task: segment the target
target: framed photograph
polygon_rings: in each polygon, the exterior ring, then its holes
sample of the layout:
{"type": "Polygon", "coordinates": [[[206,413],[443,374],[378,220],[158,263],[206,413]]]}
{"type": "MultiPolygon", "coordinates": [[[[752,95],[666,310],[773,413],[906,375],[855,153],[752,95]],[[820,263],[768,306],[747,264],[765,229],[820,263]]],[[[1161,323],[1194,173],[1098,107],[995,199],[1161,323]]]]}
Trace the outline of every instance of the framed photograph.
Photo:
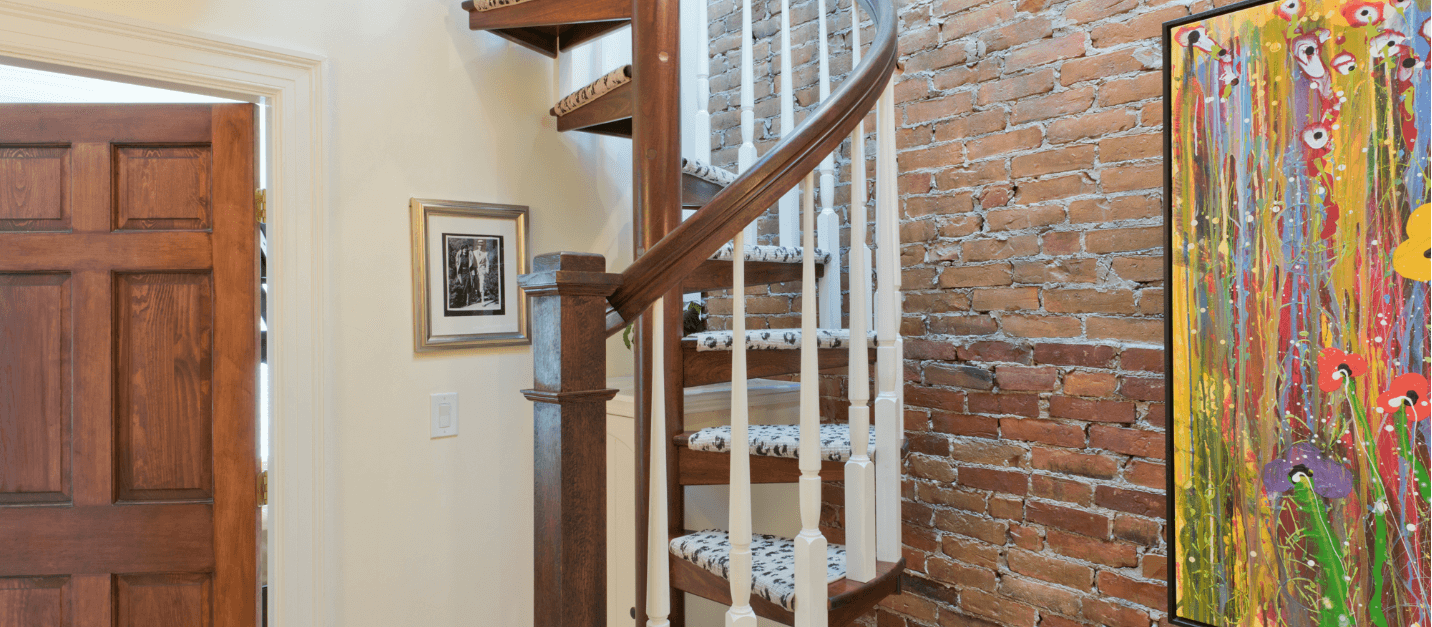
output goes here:
{"type": "Polygon", "coordinates": [[[517,276],[528,272],[528,208],[518,206],[415,199],[411,200],[415,328],[415,349],[420,352],[438,350],[530,344],[528,305],[517,283],[517,276]]]}
{"type": "Polygon", "coordinates": [[[1428,0],[1369,2],[1334,0],[1263,0],[1239,3],[1165,24],[1165,165],[1168,239],[1167,292],[1169,610],[1173,624],[1204,627],[1414,627],[1432,625],[1428,584],[1432,581],[1429,458],[1429,331],[1432,211],[1429,207],[1429,140],[1432,136],[1432,77],[1425,66],[1429,53],[1428,0]]]}

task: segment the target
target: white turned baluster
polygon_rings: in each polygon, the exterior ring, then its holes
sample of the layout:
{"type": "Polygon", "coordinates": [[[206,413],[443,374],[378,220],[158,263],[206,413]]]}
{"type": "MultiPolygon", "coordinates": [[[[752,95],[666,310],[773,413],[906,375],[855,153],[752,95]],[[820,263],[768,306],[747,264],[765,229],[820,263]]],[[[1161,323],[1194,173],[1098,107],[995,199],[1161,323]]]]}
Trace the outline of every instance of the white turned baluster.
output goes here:
{"type": "MultiPolygon", "coordinates": [[[[818,378],[818,363],[816,345],[816,317],[811,314],[816,305],[814,292],[803,289],[800,385],[799,505],[802,530],[794,540],[795,576],[795,627],[827,627],[827,543],[818,527],[821,498],[818,378]]],[[[816,277],[814,258],[814,173],[806,175],[803,186],[802,239],[803,284],[812,285],[816,277]]]]}
{"type": "MultiPolygon", "coordinates": [[[[752,25],[751,0],[742,0],[742,25],[740,51],[741,55],[741,84],[740,115],[742,143],[738,152],[738,173],[744,173],[757,161],[757,151],[754,144],[755,121],[754,112],[754,68],[752,46],[752,25]]],[[[751,244],[757,244],[757,220],[753,220],[745,229],[746,240],[751,244]]],[[[744,249],[738,248],[733,251],[735,255],[744,255],[744,249]]]]}
{"type": "MultiPolygon", "coordinates": [[[[790,35],[790,17],[789,0],[781,0],[780,73],[781,78],[780,107],[780,128],[782,137],[788,136],[794,128],[794,106],[790,35]]],[[[783,247],[793,247],[799,245],[799,198],[797,189],[793,188],[782,197],[778,204],[778,244],[783,247]]]]}
{"type": "MultiPolygon", "coordinates": [[[[648,618],[646,627],[668,627],[670,610],[670,583],[668,537],[668,513],[666,462],[666,406],[664,378],[661,374],[665,372],[664,342],[658,341],[653,349],[653,377],[651,414],[648,533],[646,610],[648,618]]],[[[647,315],[653,316],[653,338],[665,338],[665,321],[664,298],[658,298],[647,315]]]]}
{"type": "MultiPolygon", "coordinates": [[[[824,273],[818,283],[819,306],[818,318],[821,328],[841,328],[842,297],[841,292],[841,271],[839,237],[839,220],[834,211],[835,181],[834,170],[834,153],[825,155],[819,166],[821,212],[817,221],[818,245],[828,256],[824,273]]],[[[817,0],[818,38],[818,90],[820,101],[824,102],[830,95],[828,32],[826,22],[826,0],[817,0]]]]}
{"type": "Polygon", "coordinates": [[[694,12],[693,26],[692,49],[689,53],[694,53],[696,101],[696,112],[693,125],[693,152],[696,159],[710,163],[711,155],[711,134],[709,104],[710,99],[709,80],[710,65],[709,40],[709,21],[706,1],[698,2],[700,8],[694,12]]]}
{"type": "MultiPolygon", "coordinates": [[[[750,548],[752,537],[752,523],[748,423],[749,417],[746,344],[744,340],[746,328],[745,311],[746,307],[744,254],[733,258],[732,268],[733,288],[732,330],[734,339],[732,365],[731,436],[729,484],[729,527],[730,549],[729,560],[730,588],[732,603],[726,614],[726,627],[757,627],[757,618],[750,604],[752,585],[752,556],[750,548]]],[[[734,240],[735,250],[744,250],[745,233],[737,233],[734,240]]]]}
{"type": "MultiPolygon", "coordinates": [[[[875,466],[868,456],[869,431],[870,427],[868,341],[870,266],[870,252],[866,245],[867,216],[866,205],[866,168],[864,148],[864,125],[862,120],[851,135],[850,264],[850,292],[849,401],[849,426],[852,442],[852,454],[845,466],[845,483],[847,578],[861,583],[874,579],[876,571],[875,536],[875,466]]],[[[860,62],[859,20],[857,6],[852,2],[852,67],[860,62]]]]}
{"type": "Polygon", "coordinates": [[[881,561],[897,562],[901,554],[900,497],[901,404],[902,382],[899,350],[900,272],[895,155],[893,79],[880,98],[877,108],[876,224],[877,228],[877,396],[874,403],[876,438],[882,452],[877,461],[876,514],[877,536],[877,558],[881,561]]]}

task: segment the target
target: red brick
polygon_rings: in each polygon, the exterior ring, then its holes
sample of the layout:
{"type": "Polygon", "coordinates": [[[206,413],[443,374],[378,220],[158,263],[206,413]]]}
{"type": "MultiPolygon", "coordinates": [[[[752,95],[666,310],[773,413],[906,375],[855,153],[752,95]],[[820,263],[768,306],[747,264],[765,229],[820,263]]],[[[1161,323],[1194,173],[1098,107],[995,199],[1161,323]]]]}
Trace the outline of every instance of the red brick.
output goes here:
{"type": "Polygon", "coordinates": [[[1006,333],[1018,337],[1051,338],[1061,338],[1076,337],[1082,333],[1082,325],[1078,319],[1069,317],[1053,316],[1037,316],[1006,314],[1001,319],[1000,323],[1001,327],[1006,333]]]}
{"type": "Polygon", "coordinates": [[[1100,170],[1101,187],[1105,193],[1112,193],[1161,188],[1163,184],[1163,169],[1162,164],[1154,163],[1138,163],[1125,165],[1107,166],[1100,170]]]}
{"type": "Polygon", "coordinates": [[[915,125],[933,121],[941,120],[968,113],[973,110],[973,102],[971,96],[965,92],[930,100],[910,103],[904,105],[905,123],[915,125]]]}
{"type": "Polygon", "coordinates": [[[1014,235],[1002,238],[992,238],[967,240],[963,246],[964,257],[966,262],[975,262],[1006,259],[1011,257],[1030,256],[1038,253],[1038,245],[1034,235],[1014,235]]]}
{"type": "Polygon", "coordinates": [[[1144,63],[1136,58],[1134,49],[1125,49],[1096,56],[1068,61],[1061,66],[1060,82],[1066,86],[1083,81],[1106,78],[1146,69],[1144,63]]]}
{"type": "Polygon", "coordinates": [[[1135,0],[1083,0],[1066,6],[1062,15],[1076,24],[1091,22],[1129,11],[1137,7],[1139,3],[1135,0]]]}
{"type": "Polygon", "coordinates": [[[940,457],[948,456],[949,450],[949,439],[941,435],[926,433],[913,433],[905,435],[910,452],[918,453],[931,456],[940,457]]]}
{"type": "Polygon", "coordinates": [[[964,538],[956,535],[946,535],[941,538],[941,552],[957,560],[976,566],[992,569],[997,568],[1000,562],[1000,550],[996,547],[989,544],[964,538]]]}
{"type": "Polygon", "coordinates": [[[1123,423],[1134,423],[1136,407],[1133,403],[1108,400],[1093,400],[1060,395],[1050,397],[1049,413],[1051,417],[1088,421],[1123,423]]]}
{"type": "Polygon", "coordinates": [[[1082,565],[1026,551],[1012,550],[1006,555],[1010,571],[1037,579],[1084,591],[1091,591],[1093,584],[1093,569],[1082,565]]]}
{"type": "Polygon", "coordinates": [[[1035,367],[1001,366],[996,369],[995,377],[1002,391],[1053,391],[1057,384],[1057,371],[1051,367],[1035,367]]]}
{"type": "Polygon", "coordinates": [[[1098,272],[1097,259],[1057,259],[1055,260],[1022,260],[1013,262],[1013,281],[1019,283],[1088,283],[1096,281],[1098,272]]]}
{"type": "Polygon", "coordinates": [[[961,595],[961,608],[969,612],[990,619],[1004,627],[1034,627],[1039,614],[1035,608],[1004,597],[977,590],[964,590],[961,595]]]}
{"type": "Polygon", "coordinates": [[[906,401],[910,405],[935,409],[951,410],[958,411],[964,407],[964,394],[960,392],[914,385],[907,385],[905,393],[906,401]]]}
{"type": "Polygon", "coordinates": [[[939,278],[938,286],[942,288],[954,288],[996,286],[1006,286],[1012,284],[1011,267],[1008,262],[983,265],[961,265],[953,266],[944,269],[939,278]]]}
{"type": "Polygon", "coordinates": [[[988,27],[1008,20],[1014,17],[1014,4],[1005,2],[998,2],[992,5],[948,18],[940,25],[940,38],[944,41],[958,39],[988,27]]]}
{"type": "Polygon", "coordinates": [[[910,455],[907,459],[907,471],[910,475],[935,481],[946,483],[954,481],[955,477],[955,472],[948,460],[920,455],[910,455]]]}
{"type": "Polygon", "coordinates": [[[1159,198],[1151,195],[1136,195],[1111,198],[1090,199],[1071,202],[1069,206],[1070,221],[1075,223],[1110,222],[1148,218],[1161,215],[1162,210],[1159,198]]]}
{"type": "Polygon", "coordinates": [[[1137,124],[1137,117],[1135,113],[1126,109],[1114,109],[1070,118],[1063,118],[1051,124],[1048,133],[1048,139],[1051,144],[1070,142],[1085,139],[1102,137],[1134,128],[1137,124]]]}
{"type": "MultiPolygon", "coordinates": [[[[1001,109],[981,111],[934,124],[934,141],[941,141],[960,140],[987,134],[1002,130],[1006,127],[1008,116],[1007,112],[1001,109]]],[[[1090,101],[1091,106],[1093,98],[1091,94],[1090,101]]]]}
{"type": "Polygon", "coordinates": [[[932,385],[955,387],[979,390],[989,390],[993,388],[993,376],[989,370],[975,366],[964,365],[931,364],[924,367],[925,382],[932,385]]]}
{"type": "Polygon", "coordinates": [[[1113,532],[1115,537],[1151,547],[1158,545],[1160,539],[1161,525],[1154,521],[1126,515],[1120,515],[1115,518],[1113,532]]]}
{"type": "MultiPolygon", "coordinates": [[[[1083,56],[1088,38],[1087,34],[1081,31],[1071,33],[1026,46],[1009,54],[1004,61],[1007,68],[1025,69],[1065,59],[1070,59],[1083,56]]],[[[1062,67],[1068,67],[1067,63],[1062,67]]]]}
{"type": "Polygon", "coordinates": [[[1166,406],[1161,403],[1150,403],[1147,408],[1144,420],[1150,425],[1159,428],[1166,428],[1166,406]]]}
{"type": "Polygon", "coordinates": [[[1098,143],[1100,158],[1103,163],[1112,163],[1122,161],[1154,158],[1162,155],[1162,135],[1155,133],[1147,133],[1137,135],[1105,138],[1098,143]]]}
{"type": "Polygon", "coordinates": [[[1086,111],[1092,106],[1094,99],[1094,88],[1090,85],[1034,98],[1022,99],[1015,105],[1012,116],[1009,120],[1009,124],[1020,124],[1032,121],[1063,117],[1086,111]]]}
{"type": "Polygon", "coordinates": [[[926,571],[932,579],[949,584],[988,590],[995,590],[997,579],[996,572],[987,568],[980,568],[936,556],[928,559],[926,565],[926,571]]]}
{"type": "Polygon", "coordinates": [[[964,486],[977,489],[1020,495],[1027,494],[1029,478],[1026,474],[1019,472],[971,467],[959,467],[957,483],[964,486]]]}
{"type": "Polygon", "coordinates": [[[1110,627],[1149,627],[1150,623],[1149,615],[1145,612],[1134,608],[1115,604],[1102,599],[1092,598],[1086,598],[1082,608],[1084,617],[1098,624],[1110,627]]]}
{"type": "Polygon", "coordinates": [[[1110,346],[1075,344],[1038,343],[1034,345],[1034,358],[1036,363],[1066,366],[1109,367],[1114,357],[1117,353],[1117,349],[1110,346]]]}
{"type": "MultiPolygon", "coordinates": [[[[906,293],[903,310],[906,315],[915,314],[945,313],[963,311],[968,311],[969,307],[968,295],[956,292],[935,292],[933,293],[906,293]]],[[[928,321],[924,316],[919,317],[921,326],[928,321]]]]}
{"type": "Polygon", "coordinates": [[[1127,466],[1125,472],[1125,478],[1131,483],[1145,487],[1157,489],[1163,489],[1166,485],[1166,467],[1162,464],[1157,464],[1139,460],[1133,460],[1127,466]]]}
{"type": "Polygon", "coordinates": [[[1004,418],[999,421],[1000,433],[1004,438],[1079,449],[1085,445],[1085,435],[1082,427],[1047,420],[1004,418]]]}
{"type": "Polygon", "coordinates": [[[1076,289],[1058,289],[1046,290],[1044,294],[1045,309],[1052,313],[1134,313],[1135,309],[1133,292],[1125,289],[1098,289],[1078,288],[1076,289]]]}
{"type": "Polygon", "coordinates": [[[1054,72],[1048,68],[1030,73],[985,84],[979,88],[978,102],[981,106],[997,102],[1004,102],[1016,100],[1052,91],[1054,86],[1054,72]]]}
{"type": "Polygon", "coordinates": [[[1010,540],[1015,546],[1031,551],[1042,551],[1044,544],[1038,529],[1022,525],[1011,525],[1008,533],[1010,540]]]}
{"type": "Polygon", "coordinates": [[[1166,497],[1162,492],[1155,493],[1104,486],[1098,486],[1095,495],[1095,503],[1101,507],[1112,509],[1149,517],[1162,516],[1167,510],[1167,502],[1166,497]]]}
{"type": "Polygon", "coordinates": [[[1026,517],[1029,522],[1106,540],[1109,536],[1109,516],[1037,501],[1029,501],[1026,508],[1026,517]]]}
{"type": "Polygon", "coordinates": [[[1142,315],[1162,315],[1164,312],[1165,301],[1166,301],[1164,288],[1151,288],[1139,290],[1139,300],[1138,313],[1142,315]]]}
{"type": "Polygon", "coordinates": [[[1121,395],[1127,398],[1146,401],[1164,400],[1166,396],[1163,378],[1151,378],[1125,377],[1119,391],[1121,395]]]}
{"type": "Polygon", "coordinates": [[[977,289],[972,292],[972,309],[979,311],[1003,311],[1039,309],[1039,289],[1035,287],[1012,287],[1010,288],[987,288],[977,289]]]}
{"type": "Polygon", "coordinates": [[[1045,205],[1032,207],[1023,206],[1002,210],[990,211],[986,216],[986,223],[991,231],[1019,230],[1047,226],[1064,222],[1066,218],[1064,208],[1054,205],[1045,205]]]}
{"type": "Polygon", "coordinates": [[[1000,593],[1011,598],[1016,599],[1062,614],[1080,614],[1080,600],[1078,595],[1068,590],[1016,577],[1006,576],[1001,578],[1000,593]]]}
{"type": "Polygon", "coordinates": [[[1006,362],[1024,364],[1030,364],[1031,352],[1027,347],[998,341],[981,341],[960,347],[958,351],[960,360],[975,362],[1006,362]]]}
{"type": "Polygon", "coordinates": [[[1071,372],[1064,376],[1062,392],[1067,395],[1094,397],[1103,397],[1112,395],[1117,387],[1117,377],[1111,373],[1093,372],[1071,372]]]}
{"type": "Polygon", "coordinates": [[[1040,447],[1034,447],[1031,451],[1031,461],[1034,468],[1064,474],[1069,474],[1101,479],[1112,479],[1118,474],[1118,464],[1115,459],[1104,455],[1078,453],[1040,447]]]}
{"type": "Polygon", "coordinates": [[[964,63],[966,59],[965,47],[960,45],[944,45],[935,49],[910,55],[905,60],[907,75],[929,70],[938,70],[952,65],[964,63]]]}
{"type": "Polygon", "coordinates": [[[967,158],[973,162],[993,156],[1021,150],[1025,150],[1039,146],[1042,142],[1043,136],[1042,130],[1037,127],[1028,127],[1017,130],[993,135],[970,141],[967,145],[967,158]]]}
{"type": "MultiPolygon", "coordinates": [[[[984,48],[987,53],[996,52],[1048,37],[1053,34],[1053,24],[1047,17],[1037,17],[1032,19],[1023,19],[1003,27],[983,30],[978,37],[984,44],[984,48]]],[[[1011,66],[1007,60],[1006,67],[1031,67],[1027,65],[1011,66]]]]}
{"type": "Polygon", "coordinates": [[[1031,492],[1033,496],[1085,506],[1091,505],[1094,492],[1093,486],[1076,481],[1043,475],[1035,475],[1031,482],[1031,492]]]}
{"type": "Polygon", "coordinates": [[[998,437],[997,419],[981,416],[940,412],[933,412],[930,416],[934,431],[956,435],[994,438],[998,437]]]}
{"type": "MultiPolygon", "coordinates": [[[[1060,554],[1097,564],[1115,567],[1131,567],[1137,564],[1137,553],[1135,545],[1119,542],[1113,542],[1091,538],[1083,535],[1073,534],[1051,529],[1047,535],[1047,542],[1051,549],[1060,554]]],[[[1119,525],[1116,521],[1115,525],[1116,531],[1119,525]]]]}
{"type": "Polygon", "coordinates": [[[1025,459],[1027,451],[1022,447],[997,441],[981,440],[956,439],[950,443],[952,449],[950,458],[955,461],[994,466],[1023,467],[1029,467],[1025,459]]]}
{"type": "Polygon", "coordinates": [[[985,393],[970,393],[969,398],[969,412],[998,415],[1014,415],[1030,417],[1037,417],[1039,413],[1039,399],[1037,395],[998,393],[993,394],[985,393]]]}
{"type": "Polygon", "coordinates": [[[1019,178],[1089,169],[1094,166],[1096,155],[1096,147],[1091,145],[1078,145],[1049,150],[1014,157],[1011,163],[1011,172],[1014,177],[1019,178]]]}
{"type": "Polygon", "coordinates": [[[880,602],[881,606],[924,622],[934,622],[937,612],[937,606],[933,601],[911,594],[900,594],[887,597],[880,602]]]}
{"type": "Polygon", "coordinates": [[[986,508],[987,493],[967,490],[960,490],[929,483],[920,483],[917,487],[917,498],[923,502],[956,508],[976,513],[984,513],[986,508]]]}
{"type": "Polygon", "coordinates": [[[1133,78],[1113,80],[1103,84],[1099,89],[1098,104],[1105,107],[1112,106],[1159,97],[1162,92],[1162,78],[1160,73],[1154,72],[1148,72],[1133,78]]]}
{"type": "Polygon", "coordinates": [[[1017,521],[1023,521],[1023,499],[1019,496],[1007,496],[996,494],[992,494],[988,504],[988,513],[995,518],[1017,521]]]}
{"type": "Polygon", "coordinates": [[[1190,14],[1187,6],[1171,5],[1162,9],[1140,15],[1132,20],[1121,20],[1105,24],[1095,28],[1091,31],[1093,46],[1101,48],[1114,46],[1120,44],[1152,39],[1160,35],[1162,23],[1190,14]]]}
{"type": "Polygon", "coordinates": [[[953,511],[940,511],[936,513],[935,526],[940,529],[945,531],[975,538],[991,544],[1002,544],[1008,528],[1008,523],[953,511]]]}
{"type": "Polygon", "coordinates": [[[905,340],[905,359],[920,359],[953,360],[958,358],[957,348],[954,344],[942,341],[935,341],[915,338],[905,340]]]}
{"type": "Polygon", "coordinates": [[[1114,339],[1153,344],[1163,343],[1165,334],[1164,321],[1155,319],[1142,319],[1091,317],[1087,319],[1087,336],[1094,339],[1114,339]]]}
{"type": "Polygon", "coordinates": [[[1118,277],[1131,281],[1142,282],[1155,282],[1164,280],[1165,268],[1162,257],[1115,257],[1111,264],[1111,268],[1118,277]]]}
{"type": "Polygon", "coordinates": [[[1094,193],[1094,185],[1087,174],[1079,173],[1055,178],[1051,178],[1025,182],[1020,185],[1016,194],[1016,201],[1027,204],[1033,204],[1066,198],[1073,196],[1094,193]]]}
{"type": "Polygon", "coordinates": [[[1103,571],[1098,574],[1098,589],[1102,594],[1126,600],[1162,611],[1167,611],[1167,590],[1165,585],[1150,582],[1138,581],[1110,571],[1103,571]]]}
{"type": "Polygon", "coordinates": [[[976,64],[957,67],[935,74],[932,78],[933,85],[936,90],[947,91],[971,84],[985,82],[995,79],[999,74],[999,68],[993,59],[987,59],[976,64]]]}
{"type": "MultiPolygon", "coordinates": [[[[934,316],[929,321],[930,333],[949,335],[982,335],[994,333],[998,330],[998,322],[990,316],[985,314],[978,315],[956,316],[934,316]]],[[[951,357],[940,357],[940,359],[953,360],[955,348],[951,346],[951,357]]],[[[906,340],[906,357],[911,359],[909,347],[910,341],[906,340]]]]}
{"type": "Polygon", "coordinates": [[[1160,581],[1167,581],[1168,564],[1168,560],[1167,556],[1149,554],[1142,557],[1140,567],[1141,573],[1144,578],[1160,581]]]}

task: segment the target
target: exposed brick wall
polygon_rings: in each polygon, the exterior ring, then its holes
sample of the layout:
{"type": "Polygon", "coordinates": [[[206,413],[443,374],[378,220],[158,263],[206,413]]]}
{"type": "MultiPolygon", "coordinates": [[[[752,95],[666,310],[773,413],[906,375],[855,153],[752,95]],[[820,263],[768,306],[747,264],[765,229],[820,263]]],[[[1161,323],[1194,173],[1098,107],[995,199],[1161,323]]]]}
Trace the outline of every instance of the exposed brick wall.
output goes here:
{"type": "MultiPolygon", "coordinates": [[[[862,622],[887,627],[911,625],[1045,627],[1166,625],[1163,326],[1161,22],[1211,8],[1206,0],[916,0],[900,6],[903,73],[897,85],[902,214],[907,460],[904,488],[906,591],[862,622]]],[[[740,140],[737,115],[739,4],[725,0],[712,4],[714,128],[718,128],[716,161],[733,167],[740,140]]],[[[763,152],[778,135],[774,90],[776,2],[756,3],[758,143],[763,152]]],[[[794,326],[795,285],[751,289],[763,315],[751,325],[794,326]]],[[[812,45],[795,50],[800,105],[812,105],[812,45]]],[[[844,378],[828,377],[821,382],[827,419],[843,419],[844,378]]],[[[797,43],[814,39],[814,2],[794,3],[797,43]]],[[[848,3],[832,11],[833,50],[848,50],[848,3]]],[[[839,539],[841,490],[830,484],[822,522],[839,539]]],[[[728,325],[729,299],[712,298],[715,327],[728,325]]],[[[849,71],[849,56],[838,56],[831,64],[836,75],[849,71]]],[[[847,167],[848,147],[841,148],[841,170],[847,167]]],[[[769,216],[761,231],[775,231],[769,216]]]]}

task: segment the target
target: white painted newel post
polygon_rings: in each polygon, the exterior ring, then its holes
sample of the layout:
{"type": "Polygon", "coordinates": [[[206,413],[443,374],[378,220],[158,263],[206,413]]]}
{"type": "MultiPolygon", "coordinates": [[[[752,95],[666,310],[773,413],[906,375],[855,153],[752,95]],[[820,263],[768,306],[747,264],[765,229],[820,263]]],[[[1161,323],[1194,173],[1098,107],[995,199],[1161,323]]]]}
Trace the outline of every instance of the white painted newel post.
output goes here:
{"type": "MultiPolygon", "coordinates": [[[[750,547],[752,538],[752,515],[748,429],[749,415],[746,344],[745,340],[746,322],[745,266],[744,255],[739,254],[732,259],[733,301],[732,321],[733,335],[730,468],[729,475],[729,580],[732,603],[726,614],[726,627],[757,627],[757,618],[750,604],[752,585],[752,556],[750,547]]],[[[743,231],[735,236],[734,244],[736,252],[744,250],[745,236],[743,231]]]]}
{"type": "MultiPolygon", "coordinates": [[[[802,329],[800,361],[800,436],[798,465],[801,473],[798,484],[801,531],[794,541],[795,575],[795,627],[827,627],[827,542],[819,528],[819,515],[821,499],[818,376],[816,337],[815,294],[807,288],[802,295],[802,329]]],[[[810,285],[816,278],[814,259],[814,172],[806,176],[803,186],[802,239],[803,284],[810,285]]]]}
{"type": "MultiPolygon", "coordinates": [[[[852,454],[845,466],[845,483],[847,578],[859,582],[871,581],[876,573],[875,530],[875,466],[868,454],[870,420],[869,393],[868,333],[870,272],[870,252],[865,243],[867,227],[865,159],[864,145],[865,130],[863,121],[857,125],[851,137],[850,259],[850,290],[849,401],[849,427],[852,440],[852,454]]],[[[852,66],[858,65],[860,58],[858,5],[852,1],[852,66]]]]}
{"type": "MultiPolygon", "coordinates": [[[[818,284],[819,296],[818,320],[820,327],[834,329],[841,328],[842,307],[840,247],[839,242],[839,220],[834,210],[835,187],[834,164],[834,153],[826,155],[819,165],[821,212],[817,220],[818,238],[816,245],[828,255],[824,272],[818,284]]],[[[821,103],[830,97],[830,85],[828,33],[826,20],[827,6],[825,0],[817,0],[818,42],[818,92],[821,103]]]]}
{"type": "MultiPolygon", "coordinates": [[[[789,0],[781,0],[780,63],[781,90],[779,98],[780,106],[780,123],[781,137],[789,136],[794,127],[793,77],[791,57],[789,0]]],[[[783,247],[794,247],[799,245],[799,197],[797,189],[793,188],[780,199],[778,206],[778,244],[783,247]]]]}
{"type": "Polygon", "coordinates": [[[893,78],[877,104],[877,196],[876,211],[877,233],[877,396],[874,403],[877,442],[883,452],[876,461],[877,471],[876,503],[877,559],[894,563],[901,557],[900,488],[902,430],[900,340],[899,336],[900,310],[900,278],[899,225],[897,209],[893,84],[893,78]]]}
{"type": "MultiPolygon", "coordinates": [[[[757,161],[757,151],[754,145],[755,119],[754,114],[754,66],[753,57],[751,0],[742,0],[742,24],[740,50],[741,76],[740,116],[742,143],[738,151],[738,173],[744,173],[757,161]]],[[[744,228],[748,244],[757,244],[758,220],[754,220],[744,228]]],[[[732,252],[736,255],[744,256],[744,248],[737,248],[732,252]]]]}
{"type": "MultiPolygon", "coordinates": [[[[670,601],[670,579],[669,552],[667,544],[668,520],[666,457],[666,406],[664,378],[659,374],[665,372],[665,354],[659,341],[653,351],[653,371],[659,375],[653,377],[651,414],[649,495],[646,610],[648,627],[669,627],[670,601]]],[[[658,298],[647,314],[653,316],[653,337],[665,338],[665,321],[664,298],[658,298]]]]}

